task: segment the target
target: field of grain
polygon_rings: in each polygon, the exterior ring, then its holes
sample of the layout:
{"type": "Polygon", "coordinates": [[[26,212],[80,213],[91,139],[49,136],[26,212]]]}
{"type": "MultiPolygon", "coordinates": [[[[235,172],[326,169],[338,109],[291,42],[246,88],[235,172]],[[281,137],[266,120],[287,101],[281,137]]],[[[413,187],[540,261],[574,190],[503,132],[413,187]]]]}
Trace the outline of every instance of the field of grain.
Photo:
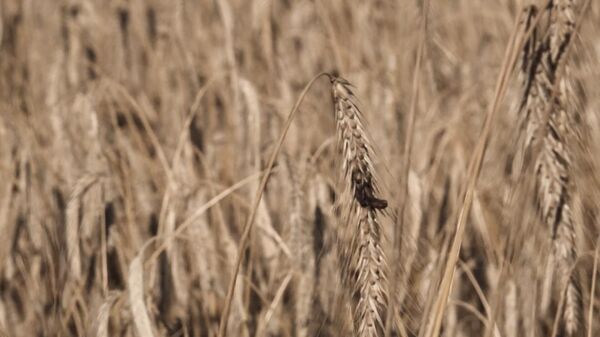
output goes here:
{"type": "Polygon", "coordinates": [[[585,337],[600,336],[600,282],[598,278],[600,219],[600,27],[600,6],[594,0],[360,0],[0,0],[0,337],[48,336],[357,337],[585,337]]]}

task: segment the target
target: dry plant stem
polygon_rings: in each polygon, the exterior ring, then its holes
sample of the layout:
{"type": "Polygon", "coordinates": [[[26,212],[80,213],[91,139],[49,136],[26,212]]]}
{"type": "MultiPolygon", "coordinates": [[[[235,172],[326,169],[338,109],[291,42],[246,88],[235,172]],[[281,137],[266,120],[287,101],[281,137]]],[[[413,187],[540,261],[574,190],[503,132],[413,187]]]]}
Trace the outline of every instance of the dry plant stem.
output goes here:
{"type": "Polygon", "coordinates": [[[598,240],[596,243],[596,248],[594,252],[594,259],[592,277],[592,281],[590,293],[590,300],[588,318],[588,328],[587,337],[592,337],[593,325],[593,319],[595,291],[598,267],[598,254],[599,256],[598,240]]]}
{"type": "Polygon", "coordinates": [[[401,241],[399,237],[401,230],[404,226],[404,221],[406,206],[408,202],[408,183],[414,134],[414,128],[416,117],[416,108],[418,100],[422,60],[427,31],[427,25],[428,13],[430,1],[426,0],[422,10],[421,35],[417,54],[415,70],[413,81],[411,103],[408,118],[408,124],[405,133],[403,157],[405,161],[403,168],[404,169],[401,183],[402,185],[401,190],[402,196],[400,210],[398,218],[399,223],[393,229],[393,239],[392,248],[393,256],[391,265],[392,269],[390,279],[390,294],[392,294],[388,307],[385,331],[385,337],[390,337],[392,329],[392,317],[394,312],[395,298],[397,282],[397,272],[400,261],[399,258],[399,245],[401,241]]]}
{"type": "Polygon", "coordinates": [[[289,115],[283,130],[275,148],[272,153],[264,174],[255,196],[250,214],[244,226],[243,233],[240,240],[238,255],[232,277],[229,284],[227,296],[225,300],[225,304],[219,326],[218,337],[225,337],[230,310],[237,279],[244,253],[248,244],[249,235],[252,228],[258,207],[260,201],[276,159],[278,155],[294,117],[305,96],[316,80],[323,76],[329,75],[326,73],[320,73],[313,78],[306,86],[292,109],[289,115]]]}
{"type": "Polygon", "coordinates": [[[438,336],[441,327],[441,323],[452,284],[453,279],[465,230],[465,225],[470,209],[473,200],[475,188],[485,154],[494,116],[505,93],[509,76],[516,63],[518,54],[524,39],[524,33],[519,33],[518,26],[518,19],[505,55],[501,71],[496,88],[493,102],[485,118],[483,129],[478,141],[473,155],[470,161],[468,171],[468,182],[463,203],[460,210],[457,222],[455,235],[447,259],[440,285],[440,290],[433,306],[433,316],[426,335],[430,337],[438,336]]]}
{"type": "Polygon", "coordinates": [[[484,336],[489,336],[493,331],[494,337],[499,337],[500,335],[499,329],[494,317],[493,313],[492,308],[475,276],[468,266],[464,262],[459,260],[459,264],[460,264],[463,271],[471,284],[484,308],[486,317],[485,321],[486,329],[486,335],[484,336]]]}
{"type": "Polygon", "coordinates": [[[102,288],[104,298],[108,295],[108,267],[107,262],[108,258],[107,257],[108,253],[107,244],[106,227],[107,229],[105,214],[102,214],[101,217],[101,270],[102,288]]]}
{"type": "Polygon", "coordinates": [[[486,315],[492,324],[491,319],[491,308],[489,303],[481,287],[472,271],[470,270],[469,266],[462,261],[458,260],[459,263],[463,271],[476,292],[477,295],[482,304],[485,311],[486,315]]]}
{"type": "MultiPolygon", "coordinates": [[[[450,300],[448,304],[451,306],[453,305],[459,307],[460,307],[468,311],[474,315],[483,325],[488,326],[489,324],[488,320],[487,319],[474,305],[463,301],[457,300],[450,300]]],[[[496,337],[501,337],[499,336],[493,336],[496,337]]]]}
{"type": "Polygon", "coordinates": [[[262,321],[260,321],[257,329],[256,336],[259,337],[267,335],[267,328],[274,314],[277,307],[280,303],[284,293],[288,286],[292,278],[292,274],[288,273],[282,282],[269,306],[268,309],[265,313],[262,321]]]}

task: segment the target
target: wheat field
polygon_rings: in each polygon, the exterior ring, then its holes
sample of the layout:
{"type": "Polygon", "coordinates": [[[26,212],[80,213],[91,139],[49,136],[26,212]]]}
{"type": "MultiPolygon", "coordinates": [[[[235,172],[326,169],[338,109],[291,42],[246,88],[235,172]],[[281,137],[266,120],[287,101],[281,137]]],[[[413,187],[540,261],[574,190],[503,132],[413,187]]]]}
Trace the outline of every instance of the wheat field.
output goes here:
{"type": "Polygon", "coordinates": [[[0,0],[0,337],[49,336],[355,337],[585,337],[600,336],[600,172],[600,6],[594,0],[360,0],[0,0]]]}

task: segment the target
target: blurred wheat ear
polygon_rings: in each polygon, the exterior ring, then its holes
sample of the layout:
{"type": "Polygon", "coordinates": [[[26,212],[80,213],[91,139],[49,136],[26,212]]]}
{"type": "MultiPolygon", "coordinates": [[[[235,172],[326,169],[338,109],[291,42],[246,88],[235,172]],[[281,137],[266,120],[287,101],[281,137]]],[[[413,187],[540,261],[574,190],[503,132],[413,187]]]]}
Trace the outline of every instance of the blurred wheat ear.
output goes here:
{"type": "Polygon", "coordinates": [[[344,242],[347,246],[341,248],[343,265],[342,276],[352,292],[354,323],[356,336],[382,336],[388,300],[388,286],[387,282],[388,268],[383,248],[381,225],[378,218],[385,214],[381,211],[387,207],[387,201],[377,197],[379,189],[372,159],[373,151],[362,121],[362,115],[356,104],[356,100],[349,82],[339,77],[332,78],[332,92],[336,122],[336,136],[342,163],[340,177],[341,195],[337,201],[342,215],[344,237],[349,238],[344,242]]]}
{"type": "Polygon", "coordinates": [[[551,241],[552,249],[550,258],[552,270],[545,281],[547,285],[542,304],[542,310],[549,305],[552,288],[559,289],[553,293],[564,296],[562,307],[562,327],[567,336],[573,336],[582,331],[581,323],[582,313],[581,291],[575,273],[570,272],[577,261],[575,220],[573,214],[573,198],[576,192],[572,182],[572,147],[569,141],[576,131],[574,120],[578,110],[577,98],[573,95],[572,82],[566,62],[566,54],[571,44],[576,25],[573,8],[575,4],[573,0],[558,0],[553,2],[546,13],[540,13],[536,7],[530,6],[528,24],[532,24],[536,15],[549,14],[550,24],[547,32],[543,32],[541,25],[531,27],[534,31],[523,48],[521,74],[523,91],[520,110],[524,125],[525,135],[522,151],[530,153],[535,172],[536,186],[536,202],[541,223],[545,225],[551,241]],[[554,282],[554,275],[558,276],[554,282]]]}

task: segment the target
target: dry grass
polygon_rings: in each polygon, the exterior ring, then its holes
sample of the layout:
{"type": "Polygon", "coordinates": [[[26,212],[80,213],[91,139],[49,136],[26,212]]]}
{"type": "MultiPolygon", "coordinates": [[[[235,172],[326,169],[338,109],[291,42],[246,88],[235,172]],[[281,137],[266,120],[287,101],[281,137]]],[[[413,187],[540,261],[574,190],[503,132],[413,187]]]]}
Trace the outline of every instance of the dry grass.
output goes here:
{"type": "Polygon", "coordinates": [[[600,7],[591,0],[526,1],[383,1],[350,3],[345,1],[189,1],[5,0],[0,3],[0,336],[403,336],[494,336],[599,336],[598,246],[600,206],[599,144],[600,7]]]}

